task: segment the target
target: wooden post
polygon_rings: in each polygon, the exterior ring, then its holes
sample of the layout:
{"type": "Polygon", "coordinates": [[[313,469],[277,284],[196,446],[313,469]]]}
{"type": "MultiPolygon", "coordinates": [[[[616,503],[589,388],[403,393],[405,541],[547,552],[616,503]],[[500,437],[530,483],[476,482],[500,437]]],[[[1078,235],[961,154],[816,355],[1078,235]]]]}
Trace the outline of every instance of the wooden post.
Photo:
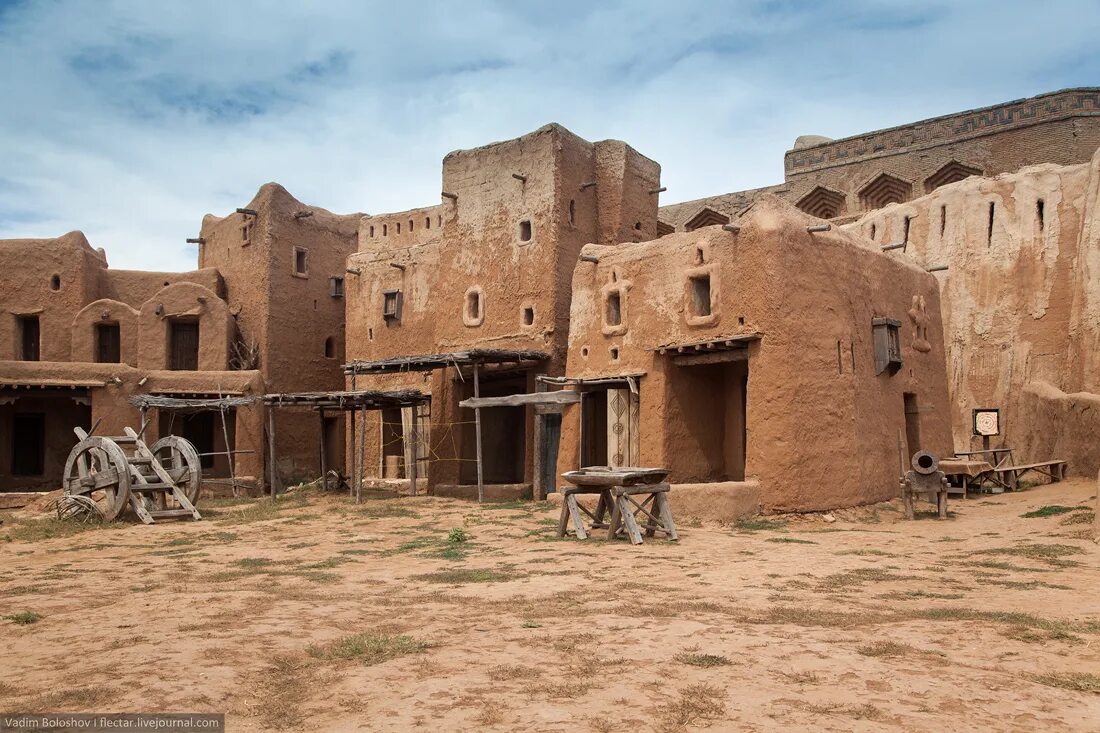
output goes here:
{"type": "Polygon", "coordinates": [[[327,440],[325,420],[325,412],[323,408],[318,408],[320,432],[320,453],[319,458],[321,482],[322,489],[327,489],[327,440]]]}
{"type": "MultiPolygon", "coordinates": [[[[534,451],[533,462],[533,500],[539,501],[545,498],[546,490],[544,476],[546,469],[544,463],[547,450],[546,442],[545,417],[536,407],[534,411],[533,440],[534,451]]],[[[546,386],[543,382],[536,380],[535,389],[536,393],[545,392],[546,386]]]]}
{"type": "Polygon", "coordinates": [[[270,492],[272,500],[276,498],[278,491],[276,470],[275,435],[275,405],[267,404],[268,418],[268,441],[269,463],[269,478],[270,492]]]}
{"type": "Polygon", "coordinates": [[[361,490],[364,477],[364,461],[365,439],[366,411],[366,407],[362,407],[360,412],[357,454],[358,471],[355,486],[356,503],[361,503],[361,490]]]}
{"type": "MultiPolygon", "coordinates": [[[[481,416],[480,407],[475,407],[476,462],[478,489],[478,500],[481,504],[484,500],[483,472],[482,455],[482,443],[481,416]]],[[[479,380],[479,364],[475,361],[473,367],[473,389],[475,399],[480,397],[479,380]]]]}
{"type": "Polygon", "coordinates": [[[235,455],[233,449],[229,444],[229,439],[225,412],[226,412],[225,406],[220,406],[219,412],[223,429],[223,441],[226,448],[226,454],[228,466],[230,472],[232,496],[235,497],[239,496],[238,486],[236,482],[235,463],[235,455]]]}
{"type": "MultiPolygon", "coordinates": [[[[356,443],[356,414],[354,408],[345,412],[345,414],[348,418],[348,423],[344,429],[350,430],[350,446],[347,445],[347,435],[345,435],[346,448],[349,449],[345,457],[345,468],[349,469],[348,477],[352,482],[357,474],[357,468],[356,461],[357,457],[355,449],[356,443]]],[[[356,372],[352,370],[350,388],[352,392],[356,391],[356,372]]]]}
{"type": "Polygon", "coordinates": [[[418,465],[418,418],[419,406],[415,404],[412,407],[412,417],[410,429],[411,453],[411,458],[407,472],[410,479],[411,495],[416,497],[417,493],[418,465]]]}
{"type": "Polygon", "coordinates": [[[1097,474],[1097,494],[1095,510],[1094,529],[1094,541],[1100,543],[1100,473],[1097,474]]]}

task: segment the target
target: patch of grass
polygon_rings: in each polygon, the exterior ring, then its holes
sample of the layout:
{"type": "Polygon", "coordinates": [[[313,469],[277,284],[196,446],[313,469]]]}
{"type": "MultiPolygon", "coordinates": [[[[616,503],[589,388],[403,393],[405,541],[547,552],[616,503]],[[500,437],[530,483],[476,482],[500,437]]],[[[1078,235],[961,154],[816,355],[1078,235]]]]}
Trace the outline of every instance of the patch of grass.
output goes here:
{"type": "Polygon", "coordinates": [[[466,543],[470,538],[463,528],[457,527],[451,529],[447,537],[447,543],[454,544],[466,543]]]}
{"type": "Polygon", "coordinates": [[[360,556],[372,554],[374,552],[372,550],[362,549],[351,549],[339,551],[339,554],[344,555],[360,556]]]}
{"type": "Polygon", "coordinates": [[[821,680],[815,672],[809,671],[795,672],[791,672],[781,672],[782,676],[793,683],[800,684],[816,684],[821,680]]]}
{"type": "Polygon", "coordinates": [[[889,617],[879,613],[869,612],[836,611],[787,606],[773,606],[762,614],[746,616],[744,620],[750,623],[771,624],[791,624],[808,627],[849,628],[880,623],[889,620],[889,617]]]}
{"type": "Polygon", "coordinates": [[[1095,511],[1087,510],[1073,513],[1069,516],[1062,519],[1058,524],[1063,525],[1094,524],[1096,517],[1095,511]]]}
{"type": "Polygon", "coordinates": [[[1060,567],[1076,566],[1077,562],[1061,559],[1066,556],[1085,553],[1082,549],[1076,546],[1060,544],[1021,544],[1016,546],[978,550],[972,554],[989,555],[1006,555],[1037,560],[1060,567]]]}
{"type": "Polygon", "coordinates": [[[488,669],[487,673],[490,680],[496,682],[527,679],[538,677],[543,674],[543,670],[537,667],[521,665],[498,665],[488,669]]]}
{"type": "Polygon", "coordinates": [[[945,600],[956,600],[966,597],[961,593],[939,593],[920,590],[913,591],[891,592],[878,597],[889,600],[907,600],[921,598],[925,598],[945,600]]]}
{"type": "Polygon", "coordinates": [[[26,625],[33,624],[39,621],[42,617],[39,613],[30,611],[25,611],[3,616],[3,618],[19,625],[26,625]]]}
{"type": "Polygon", "coordinates": [[[983,611],[974,609],[941,607],[921,609],[903,613],[905,617],[941,621],[990,621],[1010,624],[1018,627],[1040,629],[1051,632],[1064,633],[1080,632],[1100,634],[1100,621],[1095,620],[1082,623],[1073,623],[1061,620],[1051,619],[1020,612],[996,611],[983,611]]]}
{"type": "Polygon", "coordinates": [[[675,655],[674,660],[684,664],[706,668],[731,665],[732,663],[728,658],[722,655],[683,652],[675,655]]]}
{"type": "Polygon", "coordinates": [[[816,542],[808,540],[783,536],[777,537],[768,537],[765,541],[777,543],[815,544],[817,544],[816,542]]]}
{"type": "Polygon", "coordinates": [[[543,625],[531,620],[526,620],[521,623],[521,628],[541,628],[543,625]]]}
{"type": "Polygon", "coordinates": [[[858,653],[864,656],[873,657],[893,658],[906,656],[912,654],[917,654],[922,653],[918,649],[908,644],[887,640],[885,641],[875,641],[857,648],[858,653]]]}
{"type": "Polygon", "coordinates": [[[732,528],[742,532],[751,532],[767,530],[780,530],[785,528],[786,523],[780,520],[774,520],[757,517],[749,517],[736,520],[732,528]]]}
{"type": "Polygon", "coordinates": [[[907,575],[891,572],[888,568],[866,567],[828,575],[822,579],[818,586],[819,590],[836,590],[857,587],[869,582],[887,582],[917,580],[921,580],[920,576],[907,575]]]}
{"type": "Polygon", "coordinates": [[[848,555],[863,556],[896,557],[891,553],[871,548],[862,548],[860,549],[838,551],[834,553],[835,555],[844,556],[848,555]]]}
{"type": "Polygon", "coordinates": [[[454,569],[414,575],[410,578],[432,583],[447,584],[456,584],[498,582],[504,582],[516,579],[518,575],[514,573],[497,571],[492,569],[454,569]]]}
{"type": "Polygon", "coordinates": [[[109,529],[115,529],[126,526],[126,523],[103,522],[83,522],[62,520],[55,518],[46,518],[42,519],[17,519],[11,520],[16,524],[9,529],[7,533],[11,540],[26,542],[35,542],[59,538],[64,538],[91,531],[109,529]]]}
{"type": "Polygon", "coordinates": [[[1066,673],[1054,673],[1032,676],[1033,680],[1047,686],[1087,693],[1100,694],[1100,676],[1091,673],[1073,672],[1066,673]]]}
{"type": "Polygon", "coordinates": [[[424,535],[402,543],[395,548],[388,549],[381,552],[381,556],[390,556],[422,549],[432,548],[442,544],[441,538],[430,535],[424,535]]]}
{"type": "Polygon", "coordinates": [[[705,684],[697,684],[684,687],[678,692],[678,697],[656,707],[655,714],[660,724],[659,731],[678,731],[688,727],[704,727],[725,714],[725,690],[705,684]]]}
{"type": "Polygon", "coordinates": [[[342,637],[326,644],[318,646],[314,645],[307,647],[307,654],[316,659],[327,661],[356,661],[368,666],[377,664],[410,654],[420,653],[434,645],[430,642],[416,639],[406,635],[393,635],[368,632],[342,637]]]}
{"type": "Polygon", "coordinates": [[[468,555],[467,550],[459,547],[449,546],[433,552],[427,554],[428,555],[448,560],[464,560],[468,555]]]}
{"type": "Polygon", "coordinates": [[[1079,510],[1087,510],[1089,507],[1082,506],[1044,505],[1038,509],[1019,515],[1023,518],[1037,518],[1046,517],[1069,513],[1079,510]]]}

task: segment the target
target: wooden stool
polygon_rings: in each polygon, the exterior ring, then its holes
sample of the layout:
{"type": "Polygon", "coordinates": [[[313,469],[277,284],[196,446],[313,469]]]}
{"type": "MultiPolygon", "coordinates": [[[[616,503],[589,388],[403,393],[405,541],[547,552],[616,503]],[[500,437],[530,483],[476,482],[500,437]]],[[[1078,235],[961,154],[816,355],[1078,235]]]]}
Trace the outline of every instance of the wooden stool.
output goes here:
{"type": "Polygon", "coordinates": [[[562,487],[563,502],[560,516],[557,537],[566,537],[568,530],[568,526],[571,520],[577,539],[587,539],[587,533],[584,524],[582,513],[592,520],[591,529],[602,529],[608,526],[602,519],[612,501],[610,487],[574,486],[562,487]],[[576,494],[599,494],[595,515],[577,501],[576,494]]]}

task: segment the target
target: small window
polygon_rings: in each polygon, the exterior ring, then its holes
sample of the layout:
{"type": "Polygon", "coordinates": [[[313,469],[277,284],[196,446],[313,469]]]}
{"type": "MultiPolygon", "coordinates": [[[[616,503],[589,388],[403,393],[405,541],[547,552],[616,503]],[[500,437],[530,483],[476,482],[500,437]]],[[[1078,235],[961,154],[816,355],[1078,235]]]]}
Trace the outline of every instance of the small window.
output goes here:
{"type": "Polygon", "coordinates": [[[892,375],[900,369],[902,362],[900,340],[900,321],[888,318],[876,318],[872,320],[873,340],[875,357],[876,375],[887,371],[892,375]]]}
{"type": "Polygon", "coordinates": [[[375,234],[375,229],[373,225],[372,224],[369,228],[369,236],[374,238],[375,234]]]}
{"type": "Polygon", "coordinates": [[[568,216],[570,225],[575,225],[576,221],[576,215],[575,200],[571,199],[568,206],[568,216]]]}
{"type": "Polygon", "coordinates": [[[121,359],[120,348],[120,325],[116,323],[100,323],[95,326],[96,363],[120,363],[121,359]]]}
{"type": "Polygon", "coordinates": [[[526,242],[532,240],[532,224],[530,220],[522,220],[519,225],[519,235],[520,241],[526,242]]]}
{"type": "Polygon", "coordinates": [[[50,286],[51,290],[56,291],[60,290],[61,284],[61,279],[59,275],[55,274],[51,277],[50,286]]]}
{"type": "Polygon", "coordinates": [[[608,293],[606,301],[605,318],[605,325],[610,326],[617,326],[622,324],[621,292],[617,290],[608,293]]]}
{"type": "Polygon", "coordinates": [[[995,216],[995,203],[991,202],[989,205],[988,216],[987,241],[987,246],[991,247],[993,235],[995,216]]]}
{"type": "Polygon", "coordinates": [[[253,229],[253,217],[246,216],[240,228],[242,244],[242,246],[250,245],[253,229]]]}
{"type": "Polygon", "coordinates": [[[534,308],[531,306],[527,306],[523,308],[522,315],[522,322],[524,326],[529,326],[533,325],[534,321],[534,308]]]}
{"type": "Polygon", "coordinates": [[[25,361],[40,361],[40,323],[38,314],[18,317],[18,323],[20,350],[19,359],[25,361]]]}
{"type": "Polygon", "coordinates": [[[336,358],[336,349],[334,337],[330,336],[324,340],[324,354],[325,358],[333,359],[336,358]]]}
{"type": "Polygon", "coordinates": [[[340,298],[344,297],[344,277],[330,277],[330,296],[334,298],[340,298]]]}
{"type": "Polygon", "coordinates": [[[942,237],[945,232],[947,220],[947,209],[946,205],[941,205],[940,210],[940,236],[942,237]]]}
{"type": "Polygon", "coordinates": [[[1038,199],[1036,203],[1036,218],[1039,231],[1043,232],[1045,227],[1044,214],[1045,204],[1043,199],[1038,199]]]}
{"type": "Polygon", "coordinates": [[[709,273],[690,277],[690,282],[692,299],[691,300],[691,309],[692,315],[698,317],[711,315],[712,311],[711,294],[711,281],[709,273]]]}
{"type": "Polygon", "coordinates": [[[634,230],[639,231],[642,229],[642,225],[640,221],[636,221],[634,224],[634,230]]]}
{"type": "Polygon", "coordinates": [[[429,216],[425,218],[425,229],[430,229],[431,227],[431,223],[430,216],[429,216]]]}
{"type": "Polygon", "coordinates": [[[875,241],[876,235],[876,230],[877,232],[876,224],[872,223],[870,227],[870,238],[875,241]]]}
{"type": "Polygon", "coordinates": [[[411,218],[408,223],[408,230],[411,234],[414,228],[414,222],[411,218]]]}
{"type": "Polygon", "coordinates": [[[611,360],[616,361],[619,359],[619,351],[618,347],[610,347],[610,354],[611,360]]]}
{"type": "Polygon", "coordinates": [[[382,228],[382,235],[383,237],[388,236],[388,225],[383,223],[382,228]]]}
{"type": "Polygon", "coordinates": [[[294,247],[294,274],[300,276],[308,276],[308,252],[306,249],[299,247],[294,247]]]}
{"type": "Polygon", "coordinates": [[[477,290],[469,290],[466,295],[466,316],[468,321],[478,321],[481,317],[481,293],[477,290]]]}
{"type": "Polygon", "coordinates": [[[401,232],[401,223],[397,221],[396,226],[396,234],[400,234],[401,232]]]}
{"type": "Polygon", "coordinates": [[[383,316],[386,321],[396,322],[400,320],[401,312],[401,290],[388,290],[383,292],[383,316]]]}

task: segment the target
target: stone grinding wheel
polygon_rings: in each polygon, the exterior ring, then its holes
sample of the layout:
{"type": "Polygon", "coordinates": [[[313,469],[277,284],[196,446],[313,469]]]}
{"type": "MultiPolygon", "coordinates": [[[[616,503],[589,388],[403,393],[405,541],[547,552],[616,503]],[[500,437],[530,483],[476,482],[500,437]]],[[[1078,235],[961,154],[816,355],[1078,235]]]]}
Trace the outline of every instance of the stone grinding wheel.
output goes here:
{"type": "MultiPolygon", "coordinates": [[[[180,436],[168,435],[159,439],[150,447],[150,451],[156,456],[162,466],[170,472],[184,468],[188,470],[177,480],[176,486],[181,489],[193,506],[198,503],[201,487],[201,462],[199,454],[191,442],[180,436]]],[[[157,496],[163,504],[166,496],[170,500],[170,494],[157,492],[157,496]]]]}
{"type": "Polygon", "coordinates": [[[71,450],[66,462],[63,475],[63,488],[66,495],[84,495],[91,499],[101,511],[105,521],[111,521],[118,517],[128,504],[131,484],[127,457],[120,447],[109,438],[92,436],[83,439],[71,450]]]}

